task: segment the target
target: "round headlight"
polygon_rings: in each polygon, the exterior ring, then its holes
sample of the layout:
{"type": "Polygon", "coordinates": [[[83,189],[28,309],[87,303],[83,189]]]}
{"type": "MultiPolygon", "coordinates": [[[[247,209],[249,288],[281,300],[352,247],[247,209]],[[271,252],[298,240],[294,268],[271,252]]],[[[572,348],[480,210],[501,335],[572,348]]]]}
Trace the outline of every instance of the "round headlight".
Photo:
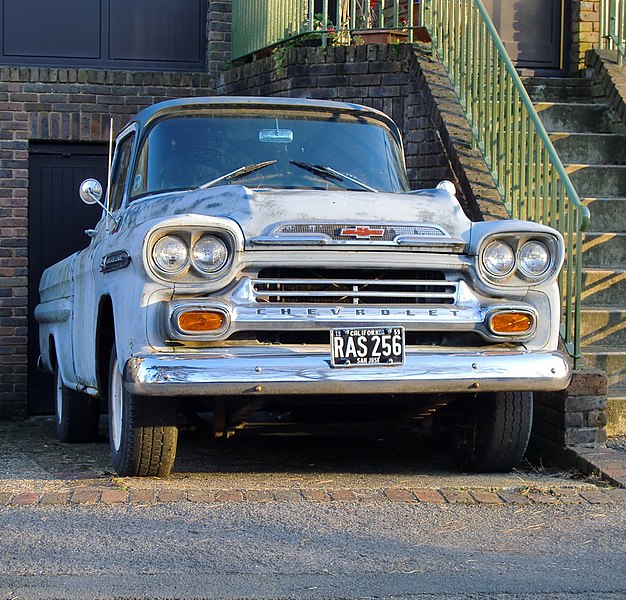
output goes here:
{"type": "Polygon", "coordinates": [[[496,277],[502,277],[508,275],[513,269],[515,262],[515,256],[511,247],[507,243],[497,240],[490,243],[485,249],[483,253],[483,263],[486,270],[492,275],[496,277]]]}
{"type": "Polygon", "coordinates": [[[161,238],[154,244],[152,251],[152,255],[155,265],[163,272],[169,274],[175,274],[180,272],[187,266],[189,258],[189,252],[186,244],[180,237],[167,235],[161,238]]]}
{"type": "Polygon", "coordinates": [[[520,271],[526,275],[532,277],[537,277],[545,273],[549,266],[551,258],[549,250],[543,243],[536,241],[528,241],[520,249],[518,253],[519,267],[520,271]]]}
{"type": "Polygon", "coordinates": [[[226,263],[228,259],[228,250],[226,244],[220,239],[214,236],[202,236],[193,246],[191,255],[194,266],[200,271],[206,273],[214,273],[222,268],[226,263]]]}

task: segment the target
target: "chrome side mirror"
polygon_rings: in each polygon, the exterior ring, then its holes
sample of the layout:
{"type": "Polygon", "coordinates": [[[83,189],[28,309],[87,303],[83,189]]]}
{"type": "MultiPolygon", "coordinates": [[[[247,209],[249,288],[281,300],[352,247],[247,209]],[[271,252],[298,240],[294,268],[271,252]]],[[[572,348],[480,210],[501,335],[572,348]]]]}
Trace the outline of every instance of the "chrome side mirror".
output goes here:
{"type": "Polygon", "coordinates": [[[103,189],[101,184],[96,179],[87,179],[81,183],[79,190],[80,199],[87,205],[99,204],[103,194],[103,189]]]}
{"type": "MultiPolygon", "coordinates": [[[[116,228],[119,224],[119,221],[104,204],[101,200],[103,195],[103,189],[101,184],[95,179],[87,179],[80,184],[79,193],[81,200],[88,205],[96,204],[101,207],[108,217],[112,220],[116,228]]],[[[107,221],[106,229],[108,234],[110,231],[107,221]]],[[[87,235],[91,234],[86,231],[87,235]]]]}

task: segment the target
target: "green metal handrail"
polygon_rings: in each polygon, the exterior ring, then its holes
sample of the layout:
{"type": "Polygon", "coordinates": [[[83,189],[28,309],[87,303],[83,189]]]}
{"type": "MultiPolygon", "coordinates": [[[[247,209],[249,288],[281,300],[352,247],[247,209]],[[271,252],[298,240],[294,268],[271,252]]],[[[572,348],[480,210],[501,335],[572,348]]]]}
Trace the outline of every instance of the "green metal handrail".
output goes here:
{"type": "Polygon", "coordinates": [[[621,64],[626,56],[626,0],[601,0],[600,5],[600,36],[602,48],[604,49],[617,51],[618,62],[621,64]]]}
{"type": "Polygon", "coordinates": [[[580,359],[580,301],[582,282],[582,233],[589,226],[590,212],[581,202],[572,184],[481,0],[423,0],[421,20],[431,35],[433,48],[442,60],[472,128],[475,140],[486,161],[505,204],[513,218],[537,221],[551,226],[561,232],[566,242],[566,262],[559,279],[563,311],[561,334],[566,347],[577,367],[580,359]]]}
{"type": "Polygon", "coordinates": [[[309,23],[308,4],[307,0],[232,0],[232,29],[231,56],[234,60],[253,53],[278,42],[300,35],[309,29],[309,23]]]}
{"type": "Polygon", "coordinates": [[[412,42],[415,28],[414,19],[418,12],[414,8],[415,0],[322,0],[317,6],[319,12],[315,12],[316,8],[314,0],[232,0],[232,27],[231,58],[235,60],[281,43],[306,35],[319,36],[322,45],[326,45],[332,35],[334,43],[345,44],[353,42],[355,36],[367,31],[394,31],[406,34],[406,40],[412,42]]]}

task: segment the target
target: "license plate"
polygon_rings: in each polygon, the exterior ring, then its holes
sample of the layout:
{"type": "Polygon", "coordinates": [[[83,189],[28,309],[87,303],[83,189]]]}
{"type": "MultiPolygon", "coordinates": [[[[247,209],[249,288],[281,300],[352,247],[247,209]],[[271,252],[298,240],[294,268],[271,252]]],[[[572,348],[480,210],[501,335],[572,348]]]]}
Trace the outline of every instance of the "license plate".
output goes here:
{"type": "Polygon", "coordinates": [[[400,365],[404,363],[404,328],[400,327],[384,328],[351,328],[331,329],[331,364],[335,367],[360,366],[387,366],[400,365]]]}

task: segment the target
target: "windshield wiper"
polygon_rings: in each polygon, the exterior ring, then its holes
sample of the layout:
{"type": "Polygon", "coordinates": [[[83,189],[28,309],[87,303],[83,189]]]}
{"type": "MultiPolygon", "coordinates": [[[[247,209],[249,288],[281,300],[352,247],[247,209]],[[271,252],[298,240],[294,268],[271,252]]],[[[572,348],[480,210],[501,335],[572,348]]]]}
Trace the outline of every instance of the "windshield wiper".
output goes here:
{"type": "Polygon", "coordinates": [[[328,180],[333,180],[341,182],[345,180],[353,183],[370,192],[378,192],[378,190],[366,184],[354,177],[338,171],[328,166],[318,165],[300,161],[291,160],[290,163],[328,180]]]}
{"type": "Polygon", "coordinates": [[[206,189],[222,181],[231,181],[258,170],[276,163],[278,161],[276,160],[267,161],[243,166],[197,187],[196,189],[206,189]]]}

